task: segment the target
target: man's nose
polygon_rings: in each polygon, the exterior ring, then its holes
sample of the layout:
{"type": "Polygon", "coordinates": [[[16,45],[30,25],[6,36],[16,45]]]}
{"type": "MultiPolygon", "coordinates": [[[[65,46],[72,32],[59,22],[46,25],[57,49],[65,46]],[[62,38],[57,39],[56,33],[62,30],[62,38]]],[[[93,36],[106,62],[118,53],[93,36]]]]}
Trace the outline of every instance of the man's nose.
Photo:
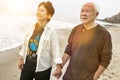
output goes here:
{"type": "Polygon", "coordinates": [[[86,15],[87,13],[88,12],[84,11],[80,13],[83,15],[86,15]]]}

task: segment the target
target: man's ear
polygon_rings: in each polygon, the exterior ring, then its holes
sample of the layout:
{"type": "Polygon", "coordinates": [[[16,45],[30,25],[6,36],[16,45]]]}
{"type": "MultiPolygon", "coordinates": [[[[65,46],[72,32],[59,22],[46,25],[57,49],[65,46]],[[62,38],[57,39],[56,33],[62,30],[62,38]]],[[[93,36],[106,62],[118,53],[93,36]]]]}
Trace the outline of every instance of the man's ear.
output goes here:
{"type": "Polygon", "coordinates": [[[96,16],[100,15],[99,14],[99,12],[96,12],[96,16]]]}

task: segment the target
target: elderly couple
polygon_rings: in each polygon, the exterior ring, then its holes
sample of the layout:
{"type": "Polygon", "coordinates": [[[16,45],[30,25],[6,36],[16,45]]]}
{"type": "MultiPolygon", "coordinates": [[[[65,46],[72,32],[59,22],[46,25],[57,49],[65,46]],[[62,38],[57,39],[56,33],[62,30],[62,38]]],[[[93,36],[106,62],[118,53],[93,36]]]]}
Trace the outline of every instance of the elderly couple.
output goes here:
{"type": "Polygon", "coordinates": [[[65,63],[70,59],[69,64],[64,75],[62,79],[65,80],[98,80],[98,79],[105,69],[106,69],[110,62],[112,54],[112,49],[111,36],[109,32],[104,28],[102,26],[95,22],[95,20],[99,14],[99,11],[95,3],[91,2],[88,2],[83,5],[80,12],[80,17],[82,24],[75,26],[71,32],[70,37],[69,35],[68,43],[66,46],[63,57],[61,59],[59,45],[57,35],[53,28],[48,23],[51,19],[55,11],[53,6],[51,2],[47,1],[48,2],[42,2],[38,5],[38,9],[36,13],[37,18],[37,22],[33,26],[29,27],[28,31],[25,38],[22,48],[20,52],[20,57],[19,61],[18,66],[21,71],[20,80],[34,80],[32,79],[39,80],[50,80],[51,71],[52,67],[52,62],[56,62],[56,69],[53,73],[52,75],[59,79],[62,73],[62,69],[65,63]]]}

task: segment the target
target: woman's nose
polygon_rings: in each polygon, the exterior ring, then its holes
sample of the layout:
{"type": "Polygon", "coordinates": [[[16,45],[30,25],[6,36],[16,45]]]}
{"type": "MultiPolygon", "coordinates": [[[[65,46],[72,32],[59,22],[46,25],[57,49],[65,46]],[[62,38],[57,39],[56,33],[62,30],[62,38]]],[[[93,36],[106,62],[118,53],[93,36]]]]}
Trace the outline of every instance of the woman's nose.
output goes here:
{"type": "Polygon", "coordinates": [[[41,12],[39,11],[38,10],[36,14],[38,15],[41,15],[41,12]]]}

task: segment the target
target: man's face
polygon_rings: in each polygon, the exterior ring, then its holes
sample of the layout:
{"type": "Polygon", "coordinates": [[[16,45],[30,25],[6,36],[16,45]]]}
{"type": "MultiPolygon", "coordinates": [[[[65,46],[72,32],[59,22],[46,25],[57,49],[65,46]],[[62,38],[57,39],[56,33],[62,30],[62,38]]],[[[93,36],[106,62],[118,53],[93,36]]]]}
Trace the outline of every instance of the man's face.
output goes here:
{"type": "Polygon", "coordinates": [[[85,24],[89,23],[94,22],[94,21],[96,18],[98,14],[95,9],[94,5],[92,4],[85,4],[82,8],[80,14],[80,18],[83,24],[85,24]]]}

